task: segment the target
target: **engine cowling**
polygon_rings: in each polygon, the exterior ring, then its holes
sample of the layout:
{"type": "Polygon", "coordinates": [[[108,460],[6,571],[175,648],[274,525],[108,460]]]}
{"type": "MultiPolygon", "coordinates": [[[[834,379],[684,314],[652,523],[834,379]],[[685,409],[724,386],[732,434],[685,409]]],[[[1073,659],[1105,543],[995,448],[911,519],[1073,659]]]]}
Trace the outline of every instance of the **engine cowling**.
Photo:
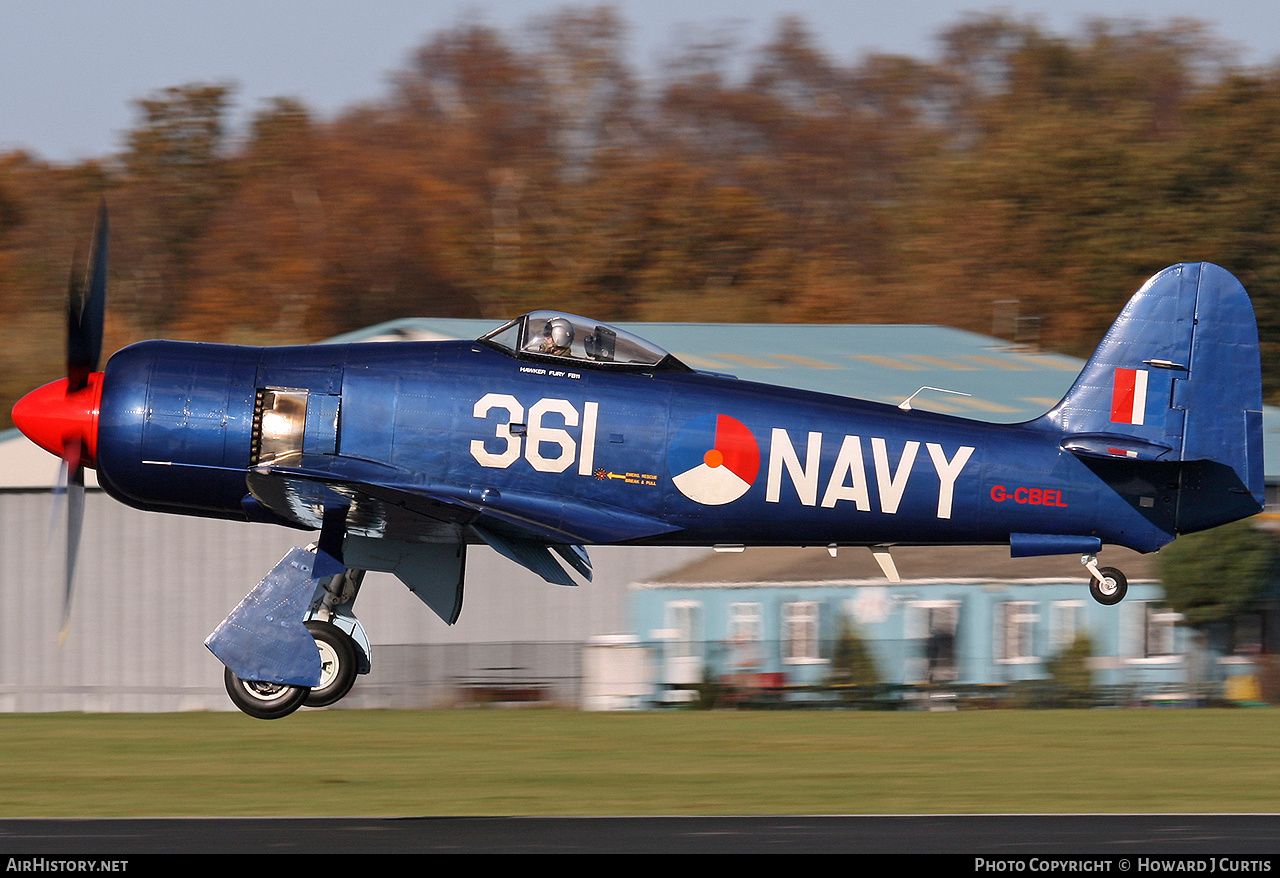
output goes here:
{"type": "Polygon", "coordinates": [[[233,346],[159,341],[147,341],[127,347],[111,357],[103,373],[97,418],[95,463],[100,484],[111,496],[136,508],[235,518],[244,518],[245,472],[250,463],[256,371],[261,349],[233,346]]]}

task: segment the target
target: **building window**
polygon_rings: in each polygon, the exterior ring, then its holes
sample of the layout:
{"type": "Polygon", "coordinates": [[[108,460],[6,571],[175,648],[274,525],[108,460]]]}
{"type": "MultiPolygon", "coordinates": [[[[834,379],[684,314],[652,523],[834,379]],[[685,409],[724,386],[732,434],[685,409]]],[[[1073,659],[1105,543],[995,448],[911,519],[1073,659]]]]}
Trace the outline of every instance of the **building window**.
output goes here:
{"type": "Polygon", "coordinates": [[[730,607],[728,639],[732,669],[737,672],[753,670],[761,665],[763,658],[761,650],[762,630],[762,608],[760,603],[750,602],[733,602],[730,607]]]}
{"type": "Polygon", "coordinates": [[[1084,625],[1084,602],[1080,600],[1062,600],[1053,602],[1050,606],[1049,633],[1050,641],[1049,650],[1050,654],[1059,654],[1070,648],[1074,643],[1077,637],[1087,632],[1084,625]]]}
{"type": "Polygon", "coordinates": [[[672,601],[667,606],[667,628],[671,633],[671,655],[684,657],[701,655],[701,605],[694,601],[672,601]]]}
{"type": "Polygon", "coordinates": [[[1035,660],[1034,634],[1037,617],[1035,613],[1035,603],[1027,601],[1007,601],[1002,604],[998,620],[1001,648],[999,652],[1002,661],[1010,663],[1027,663],[1035,660]]]}
{"type": "Polygon", "coordinates": [[[789,663],[807,663],[819,661],[818,622],[818,603],[810,601],[784,603],[782,625],[784,660],[789,663]]]}
{"type": "Polygon", "coordinates": [[[1144,645],[1143,656],[1147,658],[1167,658],[1175,655],[1175,636],[1177,622],[1182,618],[1179,614],[1154,602],[1147,602],[1143,604],[1144,618],[1144,645]]]}
{"type": "Polygon", "coordinates": [[[665,659],[665,682],[674,686],[693,686],[701,682],[703,673],[702,642],[702,607],[697,601],[679,600],[668,603],[666,609],[667,622],[665,636],[668,641],[665,659]]]}

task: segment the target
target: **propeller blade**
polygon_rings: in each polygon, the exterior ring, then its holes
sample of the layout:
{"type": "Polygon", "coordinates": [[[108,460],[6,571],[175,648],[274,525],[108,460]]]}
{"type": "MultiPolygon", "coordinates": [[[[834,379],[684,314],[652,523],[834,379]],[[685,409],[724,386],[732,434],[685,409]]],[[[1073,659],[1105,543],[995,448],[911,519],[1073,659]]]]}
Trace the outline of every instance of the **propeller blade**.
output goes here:
{"type": "Polygon", "coordinates": [[[104,201],[100,206],[86,272],[82,279],[74,274],[69,284],[68,299],[66,364],[68,380],[68,394],[86,387],[89,374],[97,370],[101,354],[104,325],[107,273],[109,226],[106,206],[104,201]]]}
{"type": "Polygon", "coordinates": [[[70,468],[67,495],[67,534],[64,576],[64,592],[62,626],[59,635],[59,647],[65,643],[69,632],[71,607],[74,584],[76,562],[81,538],[85,501],[84,468],[78,465],[70,468]]]}
{"type": "Polygon", "coordinates": [[[62,518],[63,501],[67,494],[69,479],[69,467],[64,459],[59,468],[59,474],[56,482],[52,489],[53,503],[51,507],[48,531],[51,543],[54,534],[59,528],[59,522],[62,518]]]}
{"type": "MultiPolygon", "coordinates": [[[[68,289],[66,357],[67,382],[65,393],[67,398],[86,389],[99,365],[103,340],[107,278],[109,224],[105,200],[100,204],[86,271],[82,278],[73,274],[68,289]]],[[[64,644],[68,636],[77,557],[81,540],[85,501],[84,466],[93,464],[91,447],[86,444],[86,436],[71,437],[64,433],[62,453],[66,509],[66,542],[64,560],[64,586],[62,627],[59,636],[59,645],[64,644]]]]}

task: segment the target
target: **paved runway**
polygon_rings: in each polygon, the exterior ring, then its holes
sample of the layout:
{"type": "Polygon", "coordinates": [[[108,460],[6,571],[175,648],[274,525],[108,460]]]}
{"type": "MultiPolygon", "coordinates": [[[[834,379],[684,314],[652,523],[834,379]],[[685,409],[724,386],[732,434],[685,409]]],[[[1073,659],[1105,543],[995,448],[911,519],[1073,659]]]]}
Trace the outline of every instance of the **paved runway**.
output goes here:
{"type": "MultiPolygon", "coordinates": [[[[1111,858],[1120,872],[1123,857],[1214,856],[1265,859],[1269,870],[1280,871],[1280,815],[965,815],[961,816],[705,817],[563,818],[543,817],[268,818],[0,820],[0,855],[123,857],[153,854],[514,853],[528,854],[601,853],[803,854],[816,853],[964,855],[967,868],[974,868],[974,858],[1027,857],[1048,855],[1111,858]]],[[[1259,871],[1224,863],[1224,871],[1259,871]]],[[[1128,865],[1135,871],[1148,871],[1135,862],[1128,865]]]]}

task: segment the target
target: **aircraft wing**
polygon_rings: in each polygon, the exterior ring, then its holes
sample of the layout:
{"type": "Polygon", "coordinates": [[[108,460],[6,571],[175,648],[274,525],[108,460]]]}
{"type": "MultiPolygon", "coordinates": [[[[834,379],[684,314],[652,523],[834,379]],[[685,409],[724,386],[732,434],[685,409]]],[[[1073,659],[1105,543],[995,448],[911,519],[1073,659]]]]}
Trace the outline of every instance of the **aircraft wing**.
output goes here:
{"type": "Polygon", "coordinates": [[[417,473],[356,458],[329,455],[291,458],[251,468],[246,479],[251,494],[258,502],[289,521],[307,528],[322,528],[326,510],[345,509],[347,534],[410,543],[435,542],[469,542],[471,534],[554,584],[573,584],[551,553],[555,553],[589,579],[591,569],[581,545],[627,542],[673,532],[678,528],[656,519],[599,503],[511,489],[425,482],[417,473]]]}

